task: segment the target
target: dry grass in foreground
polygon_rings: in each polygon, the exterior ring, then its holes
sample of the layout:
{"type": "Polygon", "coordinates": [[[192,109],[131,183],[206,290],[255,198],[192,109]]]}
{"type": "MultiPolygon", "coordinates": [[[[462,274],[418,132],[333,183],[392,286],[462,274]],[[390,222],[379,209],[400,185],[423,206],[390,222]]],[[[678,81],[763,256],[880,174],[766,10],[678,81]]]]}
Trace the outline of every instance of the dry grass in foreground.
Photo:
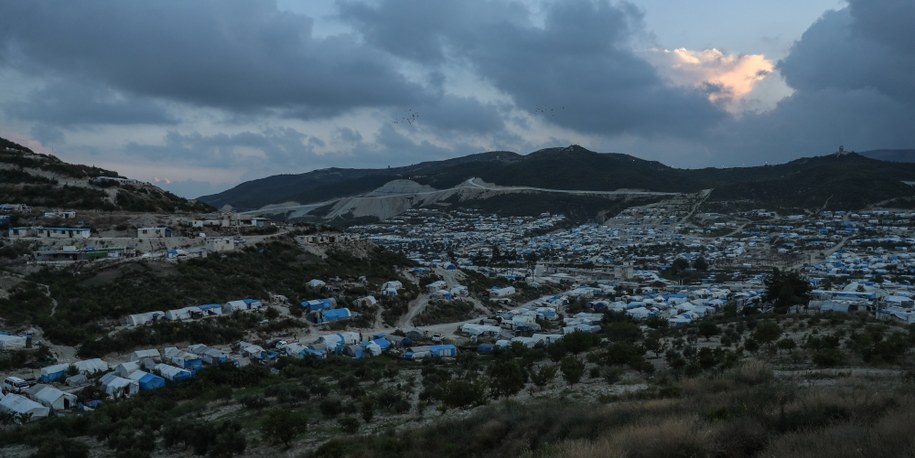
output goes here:
{"type": "Polygon", "coordinates": [[[404,433],[333,440],[314,452],[311,456],[404,457],[424,457],[523,456],[527,458],[566,457],[732,457],[777,456],[782,457],[915,456],[915,435],[911,434],[915,411],[915,392],[911,384],[839,383],[827,387],[805,388],[787,385],[774,379],[771,370],[761,363],[750,362],[718,376],[688,379],[673,383],[639,399],[620,399],[603,404],[582,405],[560,399],[526,404],[507,402],[482,408],[466,419],[441,422],[423,429],[404,433]]]}

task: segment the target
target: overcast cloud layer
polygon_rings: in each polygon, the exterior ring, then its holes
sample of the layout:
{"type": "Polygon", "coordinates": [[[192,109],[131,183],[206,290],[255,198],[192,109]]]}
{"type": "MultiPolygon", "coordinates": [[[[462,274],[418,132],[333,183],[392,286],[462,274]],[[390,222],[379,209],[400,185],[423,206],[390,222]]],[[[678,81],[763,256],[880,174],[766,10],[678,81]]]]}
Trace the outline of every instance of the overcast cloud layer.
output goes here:
{"type": "MultiPolygon", "coordinates": [[[[277,173],[297,173],[330,166],[375,167],[406,164],[498,149],[526,153],[542,147],[578,143],[595,150],[623,152],[684,167],[751,165],[827,153],[840,144],[857,150],[915,147],[915,4],[910,0],[850,1],[824,13],[780,56],[766,56],[756,49],[728,50],[727,39],[706,49],[689,49],[677,42],[661,42],[644,11],[632,3],[599,1],[458,2],[442,0],[338,1],[331,15],[286,10],[270,1],[0,1],[0,86],[10,88],[0,95],[0,134],[71,161],[106,166],[189,196],[218,191],[242,181],[277,173]]],[[[715,18],[694,27],[716,27],[715,18]]]]}

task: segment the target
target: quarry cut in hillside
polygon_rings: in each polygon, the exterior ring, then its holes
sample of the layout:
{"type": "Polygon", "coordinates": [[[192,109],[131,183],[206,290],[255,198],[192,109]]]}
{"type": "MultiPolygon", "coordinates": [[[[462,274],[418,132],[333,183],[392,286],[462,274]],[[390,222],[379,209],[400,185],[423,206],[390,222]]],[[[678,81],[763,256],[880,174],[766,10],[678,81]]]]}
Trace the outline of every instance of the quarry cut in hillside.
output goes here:
{"type": "Polygon", "coordinates": [[[592,191],[548,189],[522,186],[502,186],[485,182],[478,178],[471,178],[453,187],[445,189],[438,189],[406,179],[393,180],[370,192],[361,195],[302,205],[292,202],[269,206],[247,213],[267,216],[282,215],[287,218],[320,217],[325,220],[349,219],[370,217],[382,220],[396,216],[412,208],[416,208],[486,200],[497,196],[547,194],[567,195],[573,197],[604,198],[608,200],[619,200],[634,197],[675,197],[683,194],[636,190],[592,191]]]}

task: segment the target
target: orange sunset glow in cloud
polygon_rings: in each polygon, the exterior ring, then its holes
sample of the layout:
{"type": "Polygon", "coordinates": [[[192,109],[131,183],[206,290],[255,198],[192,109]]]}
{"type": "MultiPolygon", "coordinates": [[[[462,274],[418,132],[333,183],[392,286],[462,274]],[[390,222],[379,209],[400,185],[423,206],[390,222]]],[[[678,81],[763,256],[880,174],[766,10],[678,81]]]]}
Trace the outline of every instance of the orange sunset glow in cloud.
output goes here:
{"type": "Polygon", "coordinates": [[[715,48],[698,51],[681,48],[671,49],[652,50],[649,58],[670,81],[677,85],[702,87],[708,89],[708,96],[710,100],[731,112],[741,111],[741,101],[753,92],[754,88],[774,71],[774,63],[761,54],[727,54],[715,48]]]}

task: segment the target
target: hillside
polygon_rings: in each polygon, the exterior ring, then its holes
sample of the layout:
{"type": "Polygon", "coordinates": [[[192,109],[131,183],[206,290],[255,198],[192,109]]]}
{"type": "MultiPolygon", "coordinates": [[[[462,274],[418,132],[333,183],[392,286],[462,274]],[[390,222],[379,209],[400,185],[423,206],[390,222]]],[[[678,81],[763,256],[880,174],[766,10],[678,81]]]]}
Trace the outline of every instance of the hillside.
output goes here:
{"type": "Polygon", "coordinates": [[[665,192],[693,192],[702,189],[702,185],[684,176],[682,172],[657,162],[642,160],[629,155],[596,153],[576,145],[563,148],[549,148],[523,156],[509,152],[489,152],[459,158],[388,169],[325,169],[297,175],[281,175],[250,181],[218,194],[199,197],[201,201],[217,207],[228,204],[239,209],[249,210],[280,202],[314,203],[366,193],[394,180],[407,179],[442,190],[454,187],[474,177],[503,186],[525,186],[552,189],[611,191],[619,189],[642,189],[665,192]]]}
{"type": "Polygon", "coordinates": [[[915,162],[915,149],[905,149],[901,150],[874,150],[859,153],[863,156],[873,159],[890,162],[900,162],[911,163],[915,162]]]}
{"type": "Polygon", "coordinates": [[[859,209],[868,205],[897,198],[915,196],[915,188],[904,183],[915,177],[915,165],[892,163],[868,158],[858,154],[852,153],[840,156],[834,155],[798,159],[785,164],[757,167],[722,169],[702,169],[689,172],[709,188],[714,188],[711,199],[716,201],[733,200],[749,200],[772,207],[796,208],[859,209]]]}
{"type": "Polygon", "coordinates": [[[26,204],[30,206],[78,209],[137,211],[160,212],[189,211],[206,211],[210,209],[209,205],[184,199],[150,184],[120,177],[116,172],[96,167],[67,163],[53,156],[38,154],[28,148],[0,137],[0,202],[26,204]]]}
{"type": "MultiPolygon", "coordinates": [[[[612,191],[621,190],[639,190],[674,193],[694,193],[703,189],[712,189],[711,202],[737,201],[770,208],[821,208],[854,210],[878,203],[910,206],[915,189],[905,182],[915,182],[915,164],[890,163],[853,153],[799,159],[785,164],[737,168],[676,169],[654,161],[647,161],[625,154],[595,153],[577,145],[544,149],[524,156],[509,152],[493,152],[390,169],[325,169],[297,175],[280,175],[247,182],[219,194],[200,197],[202,201],[218,207],[227,204],[242,210],[252,210],[272,204],[289,203],[334,205],[340,198],[356,198],[394,180],[408,179],[444,192],[456,189],[473,177],[503,187],[526,187],[548,190],[612,191]]],[[[506,199],[503,192],[499,200],[511,204],[512,209],[523,207],[536,211],[556,210],[549,205],[527,205],[530,200],[542,201],[543,194],[526,190],[506,199]]],[[[499,207],[499,203],[490,200],[496,195],[490,194],[449,199],[448,203],[469,206],[499,207]]],[[[418,199],[407,199],[407,205],[429,205],[435,203],[425,195],[417,195],[418,199]]],[[[340,211],[331,211],[328,215],[339,216],[340,211]]],[[[609,206],[619,206],[615,200],[609,206]]]]}

